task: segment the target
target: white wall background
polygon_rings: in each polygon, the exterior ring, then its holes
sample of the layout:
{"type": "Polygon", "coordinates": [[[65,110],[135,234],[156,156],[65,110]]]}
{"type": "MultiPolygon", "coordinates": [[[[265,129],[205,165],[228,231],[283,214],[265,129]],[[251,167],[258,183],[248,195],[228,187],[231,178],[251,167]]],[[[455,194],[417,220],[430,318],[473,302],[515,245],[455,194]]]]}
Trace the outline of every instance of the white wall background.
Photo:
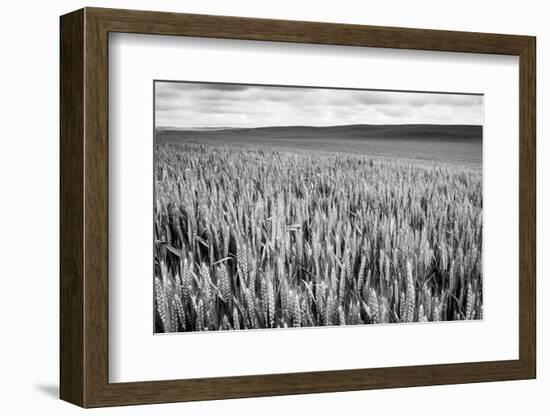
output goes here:
{"type": "Polygon", "coordinates": [[[46,2],[20,0],[16,2],[4,2],[0,18],[1,41],[0,84],[1,127],[0,162],[0,179],[2,198],[0,205],[0,270],[2,282],[0,293],[1,341],[0,346],[0,409],[2,414],[77,414],[83,410],[58,400],[58,173],[58,117],[59,57],[58,16],[83,6],[96,6],[303,20],[536,35],[538,39],[538,260],[538,305],[539,355],[538,380],[331,394],[325,394],[148,406],[88,411],[87,414],[118,415],[150,414],[207,415],[213,414],[268,415],[293,414],[408,414],[415,415],[514,414],[547,415],[550,409],[550,361],[546,360],[544,349],[550,329],[542,330],[549,313],[543,302],[550,297],[550,285],[545,285],[544,278],[549,266],[543,255],[550,238],[550,223],[544,220],[542,213],[550,208],[550,196],[542,189],[549,178],[550,146],[544,140],[544,103],[550,99],[546,75],[550,69],[546,64],[550,51],[550,30],[545,2],[533,0],[513,1],[427,1],[388,0],[381,2],[290,0],[265,1],[235,0],[223,2],[212,0],[160,0],[82,1],[54,0],[46,2]]]}

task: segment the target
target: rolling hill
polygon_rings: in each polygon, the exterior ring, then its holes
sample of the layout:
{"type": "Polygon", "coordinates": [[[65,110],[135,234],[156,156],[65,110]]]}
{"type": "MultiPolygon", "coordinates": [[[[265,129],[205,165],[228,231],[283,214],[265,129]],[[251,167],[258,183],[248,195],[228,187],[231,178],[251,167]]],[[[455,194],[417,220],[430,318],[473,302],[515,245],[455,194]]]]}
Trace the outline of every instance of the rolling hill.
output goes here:
{"type": "Polygon", "coordinates": [[[322,127],[308,126],[285,126],[249,128],[211,128],[189,129],[161,128],[156,130],[156,139],[178,143],[188,143],[218,145],[222,144],[244,147],[269,147],[287,151],[323,151],[362,154],[378,157],[408,159],[438,162],[447,162],[480,166],[482,159],[482,125],[444,125],[422,124],[387,125],[361,125],[343,125],[322,127]]]}

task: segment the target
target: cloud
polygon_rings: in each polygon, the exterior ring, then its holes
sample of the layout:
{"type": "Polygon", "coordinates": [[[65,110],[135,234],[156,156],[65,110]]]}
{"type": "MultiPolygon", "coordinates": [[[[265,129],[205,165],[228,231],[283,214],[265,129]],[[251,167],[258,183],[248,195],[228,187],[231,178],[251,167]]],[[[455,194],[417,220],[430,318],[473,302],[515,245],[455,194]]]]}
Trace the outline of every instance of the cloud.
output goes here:
{"type": "Polygon", "coordinates": [[[418,106],[435,105],[457,107],[469,106],[482,104],[482,96],[478,95],[452,94],[417,94],[413,95],[411,94],[407,97],[407,101],[411,106],[418,107],[418,106]]]}
{"type": "Polygon", "coordinates": [[[169,82],[156,81],[155,86],[155,114],[157,126],[192,127],[248,127],[286,125],[387,124],[424,123],[445,124],[482,124],[483,106],[483,97],[478,95],[361,90],[244,85],[240,84],[169,82]]]}
{"type": "Polygon", "coordinates": [[[382,105],[376,107],[377,111],[383,114],[392,118],[402,118],[413,115],[413,110],[410,108],[405,106],[391,105],[382,105]]]}

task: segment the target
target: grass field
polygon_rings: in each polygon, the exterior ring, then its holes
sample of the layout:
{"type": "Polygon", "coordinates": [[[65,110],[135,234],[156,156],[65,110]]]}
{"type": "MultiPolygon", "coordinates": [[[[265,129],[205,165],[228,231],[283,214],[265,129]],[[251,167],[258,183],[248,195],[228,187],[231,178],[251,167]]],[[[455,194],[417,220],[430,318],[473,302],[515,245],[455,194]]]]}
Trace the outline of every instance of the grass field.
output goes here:
{"type": "Polygon", "coordinates": [[[481,129],[473,126],[343,126],[318,129],[309,127],[185,131],[159,130],[155,146],[155,332],[164,332],[393,323],[482,319],[483,310],[483,286],[481,261],[482,227],[481,129]]]}

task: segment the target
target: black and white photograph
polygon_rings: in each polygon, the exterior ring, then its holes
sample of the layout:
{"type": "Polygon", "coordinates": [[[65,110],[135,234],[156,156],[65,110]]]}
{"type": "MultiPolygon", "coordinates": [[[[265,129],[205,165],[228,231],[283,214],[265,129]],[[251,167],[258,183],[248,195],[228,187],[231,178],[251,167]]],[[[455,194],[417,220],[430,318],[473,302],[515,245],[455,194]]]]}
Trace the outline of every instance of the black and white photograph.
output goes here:
{"type": "Polygon", "coordinates": [[[154,81],[154,248],[154,333],[283,328],[483,320],[483,272],[482,268],[483,196],[482,188],[483,94],[451,92],[399,91],[178,81],[154,81]]]}

